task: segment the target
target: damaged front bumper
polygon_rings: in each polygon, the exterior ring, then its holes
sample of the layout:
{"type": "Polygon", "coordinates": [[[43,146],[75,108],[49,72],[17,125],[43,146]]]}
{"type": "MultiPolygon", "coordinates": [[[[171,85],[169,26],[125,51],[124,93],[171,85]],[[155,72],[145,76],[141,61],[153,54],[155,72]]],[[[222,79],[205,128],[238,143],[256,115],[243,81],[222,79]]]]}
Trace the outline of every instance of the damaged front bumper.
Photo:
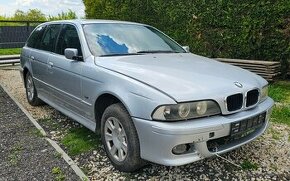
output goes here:
{"type": "Polygon", "coordinates": [[[140,144],[141,158],[156,163],[169,166],[175,166],[187,164],[216,154],[221,154],[237,148],[255,139],[264,133],[268,126],[271,112],[274,102],[271,98],[268,98],[254,108],[237,113],[225,116],[221,115],[198,119],[175,122],[160,122],[145,120],[138,118],[132,118],[138,133],[140,144]],[[174,153],[174,149],[176,149],[178,145],[186,145],[179,148],[185,148],[184,153],[178,154],[174,153]]]}

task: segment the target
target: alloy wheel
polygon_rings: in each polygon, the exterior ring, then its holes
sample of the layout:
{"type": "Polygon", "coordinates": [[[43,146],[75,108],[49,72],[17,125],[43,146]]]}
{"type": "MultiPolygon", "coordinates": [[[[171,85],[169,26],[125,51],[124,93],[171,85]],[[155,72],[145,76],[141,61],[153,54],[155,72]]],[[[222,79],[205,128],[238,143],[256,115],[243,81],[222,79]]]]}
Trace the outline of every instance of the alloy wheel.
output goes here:
{"type": "Polygon", "coordinates": [[[28,76],[27,79],[26,83],[27,95],[29,100],[32,101],[34,96],[34,87],[33,83],[32,76],[28,76]]]}
{"type": "Polygon", "coordinates": [[[120,162],[125,160],[128,150],[128,146],[127,137],[123,127],[121,123],[117,118],[113,117],[110,117],[106,120],[104,130],[105,137],[104,135],[105,141],[106,143],[110,153],[113,158],[120,162]]]}

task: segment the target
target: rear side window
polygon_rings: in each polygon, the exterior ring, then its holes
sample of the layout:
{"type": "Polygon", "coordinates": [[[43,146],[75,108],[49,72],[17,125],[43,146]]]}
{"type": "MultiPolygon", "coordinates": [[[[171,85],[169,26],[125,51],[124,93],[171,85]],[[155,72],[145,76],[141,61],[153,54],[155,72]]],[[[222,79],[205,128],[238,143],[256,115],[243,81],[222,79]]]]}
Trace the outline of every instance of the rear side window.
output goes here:
{"type": "Polygon", "coordinates": [[[27,42],[27,46],[33,48],[37,48],[38,43],[39,45],[40,40],[42,37],[46,27],[45,25],[43,26],[37,27],[30,36],[27,42]]]}
{"type": "Polygon", "coordinates": [[[72,25],[64,25],[64,26],[60,34],[57,45],[56,49],[56,53],[63,55],[64,55],[64,50],[67,48],[74,48],[78,50],[78,55],[81,56],[82,56],[81,46],[80,42],[76,28],[72,25]]]}
{"type": "Polygon", "coordinates": [[[39,49],[45,50],[48,51],[54,52],[56,42],[59,32],[61,28],[61,25],[59,24],[52,24],[54,25],[49,25],[46,29],[46,30],[40,44],[39,49]]]}

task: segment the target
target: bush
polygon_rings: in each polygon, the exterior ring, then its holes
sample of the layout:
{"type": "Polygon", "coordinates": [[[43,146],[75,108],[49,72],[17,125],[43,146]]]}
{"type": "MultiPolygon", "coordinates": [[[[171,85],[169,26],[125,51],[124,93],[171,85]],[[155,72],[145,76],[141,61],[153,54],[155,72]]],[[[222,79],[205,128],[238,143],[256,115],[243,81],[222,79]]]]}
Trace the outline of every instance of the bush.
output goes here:
{"type": "Polygon", "coordinates": [[[152,25],[165,32],[183,45],[189,45],[194,53],[210,57],[221,57],[247,59],[251,59],[268,60],[285,62],[290,59],[290,0],[261,0],[257,1],[249,0],[240,1],[236,0],[215,0],[211,1],[203,0],[181,0],[177,1],[173,0],[148,0],[144,1],[132,0],[84,0],[86,16],[87,18],[112,19],[134,21],[152,25]]]}

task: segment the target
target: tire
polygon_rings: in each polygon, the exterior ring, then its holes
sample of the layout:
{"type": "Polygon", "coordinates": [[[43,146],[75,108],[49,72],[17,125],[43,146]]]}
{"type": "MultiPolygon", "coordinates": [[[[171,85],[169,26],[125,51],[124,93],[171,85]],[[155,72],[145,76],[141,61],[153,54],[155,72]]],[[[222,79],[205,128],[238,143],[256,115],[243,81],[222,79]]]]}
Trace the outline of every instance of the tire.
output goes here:
{"type": "Polygon", "coordinates": [[[29,104],[33,106],[38,106],[43,104],[43,102],[38,97],[37,91],[34,84],[33,79],[33,78],[30,73],[31,72],[27,72],[26,76],[25,77],[25,82],[26,96],[29,104]]]}
{"type": "Polygon", "coordinates": [[[132,172],[137,170],[143,167],[147,163],[141,159],[140,154],[140,146],[137,132],[132,120],[129,114],[125,108],[121,103],[117,103],[111,105],[105,109],[101,122],[101,139],[108,157],[115,168],[121,171],[126,172],[132,172]]]}

